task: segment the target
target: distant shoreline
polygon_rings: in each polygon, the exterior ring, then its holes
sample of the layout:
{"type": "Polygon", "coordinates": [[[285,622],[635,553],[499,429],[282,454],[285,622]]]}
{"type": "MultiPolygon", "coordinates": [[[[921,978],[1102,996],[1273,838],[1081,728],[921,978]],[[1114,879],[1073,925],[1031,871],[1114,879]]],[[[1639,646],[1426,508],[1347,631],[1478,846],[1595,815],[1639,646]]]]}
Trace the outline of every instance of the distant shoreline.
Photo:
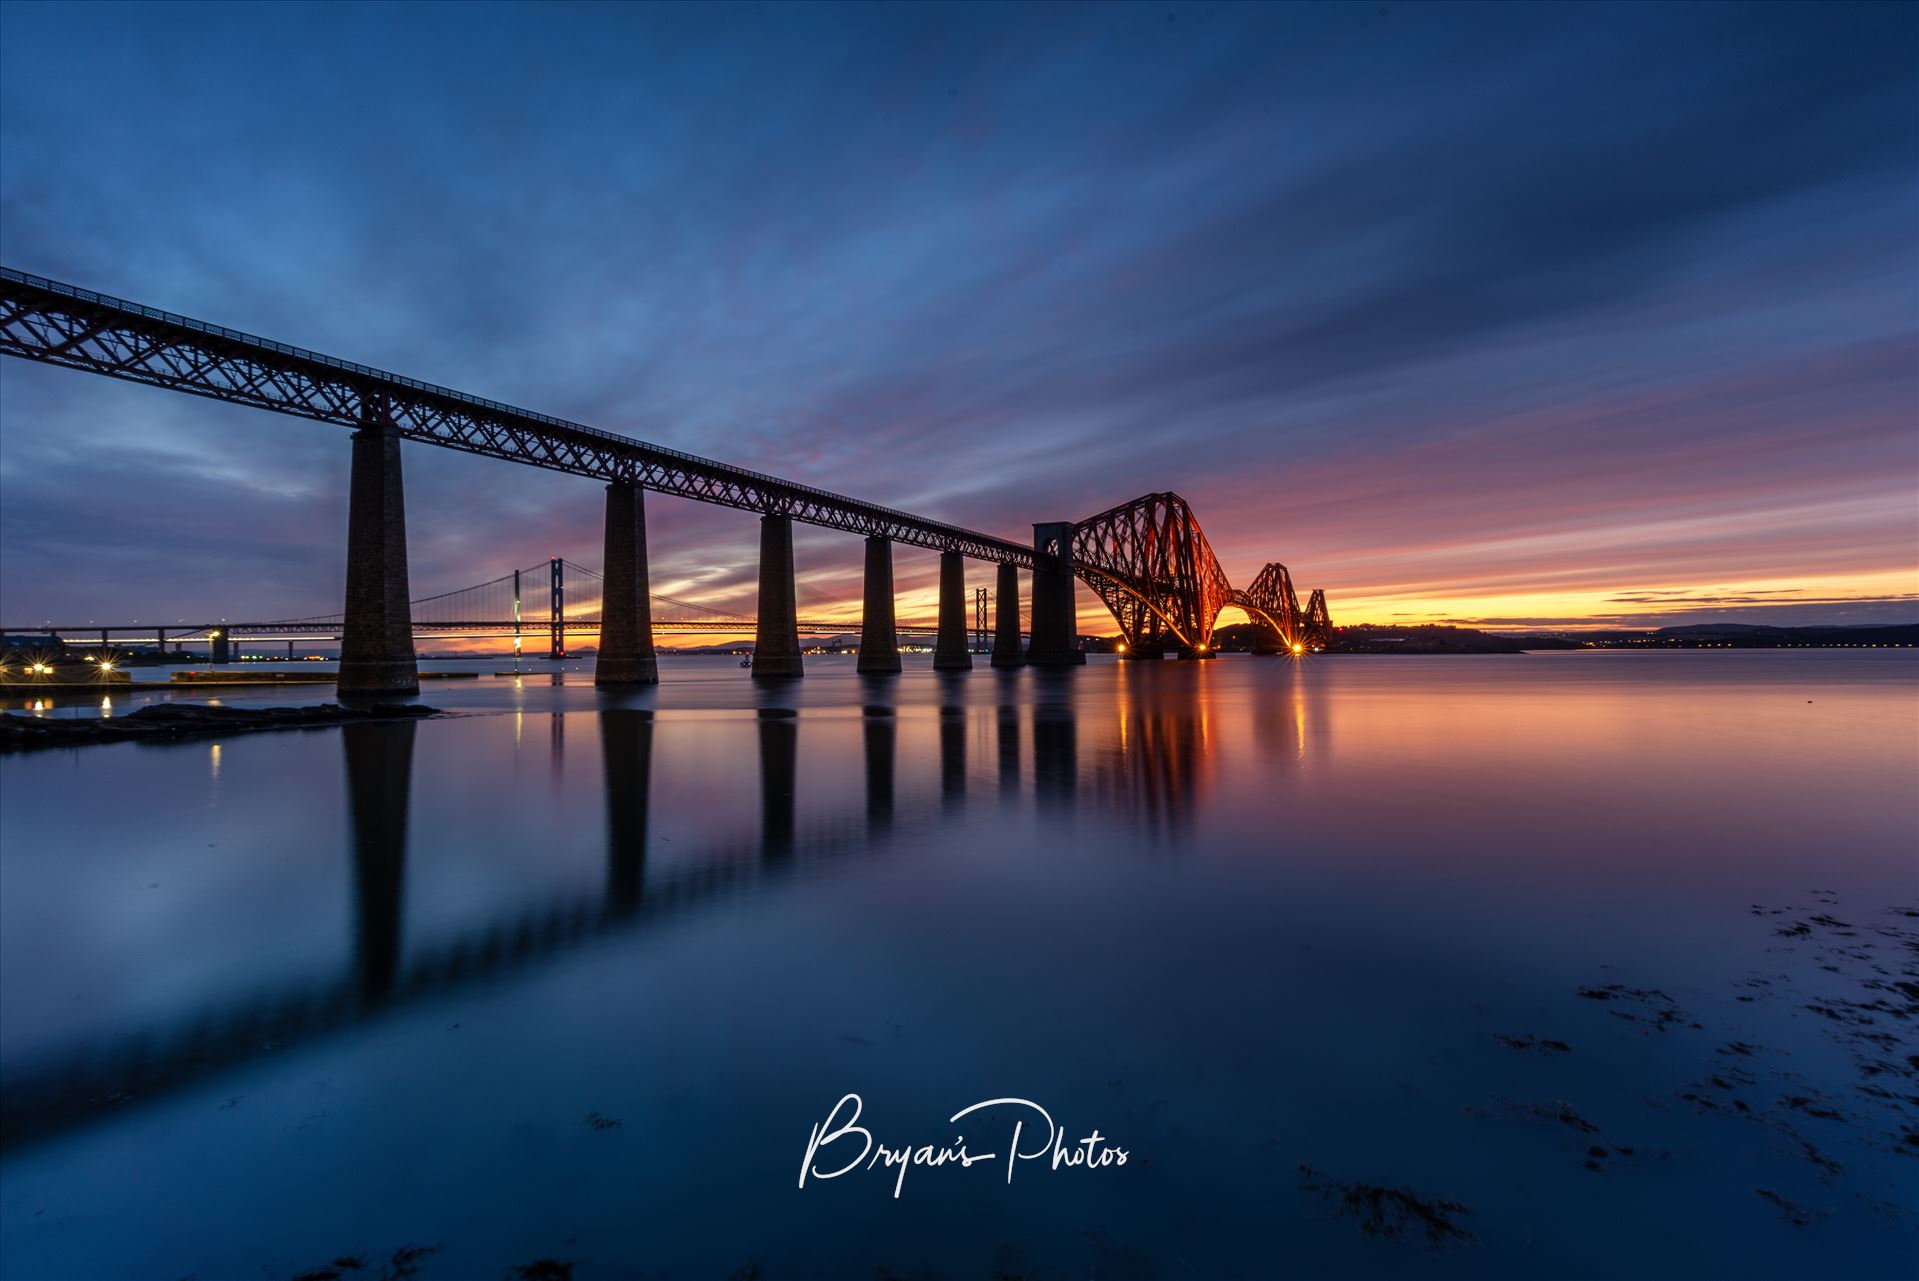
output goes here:
{"type": "MultiPolygon", "coordinates": [[[[1753,625],[1709,624],[1664,628],[1653,631],[1621,629],[1571,633],[1498,634],[1467,627],[1432,625],[1406,627],[1363,625],[1335,628],[1325,653],[1354,654],[1520,653],[1577,650],[1612,650],[1634,652],[1710,649],[1792,649],[1919,648],[1919,624],[1896,626],[1871,625],[1854,627],[1774,627],[1753,625]]],[[[1250,626],[1242,625],[1215,633],[1225,648],[1250,648],[1250,626]]]]}

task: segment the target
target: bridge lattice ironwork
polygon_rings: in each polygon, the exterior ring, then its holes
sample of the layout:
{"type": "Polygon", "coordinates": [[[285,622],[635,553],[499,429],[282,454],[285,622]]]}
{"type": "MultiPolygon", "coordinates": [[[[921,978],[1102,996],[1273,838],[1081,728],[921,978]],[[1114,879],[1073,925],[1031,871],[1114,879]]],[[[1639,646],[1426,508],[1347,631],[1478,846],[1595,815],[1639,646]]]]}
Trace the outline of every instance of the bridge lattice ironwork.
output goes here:
{"type": "Polygon", "coordinates": [[[1233,589],[1189,504],[1176,493],[1158,492],[1119,505],[1077,524],[1073,540],[1074,571],[1098,594],[1118,622],[1126,644],[1137,652],[1153,652],[1172,640],[1187,651],[1208,652],[1220,612],[1228,606],[1240,607],[1274,644],[1292,651],[1305,646],[1323,647],[1331,631],[1323,592],[1316,590],[1302,610],[1286,566],[1273,561],[1265,566],[1247,590],[1233,589]]]}
{"type": "MultiPolygon", "coordinates": [[[[647,489],[911,545],[1035,570],[1038,554],[1030,546],[457,391],[0,266],[0,353],[345,426],[389,430],[407,439],[647,489]]],[[[1117,619],[1128,645],[1147,650],[1171,639],[1192,650],[1207,651],[1220,609],[1235,604],[1286,644],[1324,645],[1331,627],[1322,591],[1300,609],[1284,566],[1268,565],[1247,592],[1232,588],[1189,505],[1177,494],[1162,491],[1119,505],[1077,524],[1072,540],[1075,573],[1095,590],[1117,619]]],[[[516,611],[484,597],[509,591],[507,577],[415,603],[417,622],[440,631],[466,623],[542,623],[556,635],[598,620],[568,586],[550,584],[544,613],[522,573],[516,611]]],[[[597,601],[598,585],[579,583],[597,601]]]]}
{"type": "Polygon", "coordinates": [[[912,545],[1032,568],[1034,553],[1030,546],[457,391],[0,266],[0,353],[345,426],[390,425],[402,438],[600,479],[638,483],[651,490],[912,545]]]}

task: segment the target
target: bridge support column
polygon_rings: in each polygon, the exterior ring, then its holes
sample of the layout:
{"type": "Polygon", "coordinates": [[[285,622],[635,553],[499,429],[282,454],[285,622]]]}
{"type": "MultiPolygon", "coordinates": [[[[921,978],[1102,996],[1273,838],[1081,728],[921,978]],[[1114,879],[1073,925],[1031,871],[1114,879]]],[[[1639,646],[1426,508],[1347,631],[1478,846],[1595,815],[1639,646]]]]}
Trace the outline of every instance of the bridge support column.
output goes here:
{"type": "Polygon", "coordinates": [[[954,551],[941,552],[939,589],[938,626],[933,664],[934,671],[970,671],[973,665],[967,627],[964,554],[954,551]]]}
{"type": "Polygon", "coordinates": [[[1009,669],[1023,666],[1025,661],[1021,646],[1018,566],[1006,561],[998,566],[995,608],[995,638],[990,662],[993,668],[1009,669]]]}
{"type": "Polygon", "coordinates": [[[1032,621],[1027,660],[1030,665],[1053,667],[1082,665],[1086,657],[1078,647],[1072,549],[1074,526],[1070,521],[1034,524],[1036,559],[1032,593],[1032,621]]]}
{"type": "Polygon", "coordinates": [[[418,693],[418,676],[411,631],[400,439],[381,402],[369,399],[363,411],[363,424],[353,437],[348,528],[347,579],[337,691],[343,696],[407,695],[418,693]]]}
{"type": "Polygon", "coordinates": [[[1201,648],[1181,646],[1178,651],[1178,658],[1182,660],[1209,660],[1217,657],[1217,651],[1209,646],[1201,648]]]}
{"type": "Polygon", "coordinates": [[[594,683],[599,687],[656,684],[659,678],[651,622],[643,488],[634,482],[617,481],[607,486],[603,567],[604,587],[600,640],[594,683]]]}
{"type": "Polygon", "coordinates": [[[865,563],[862,631],[856,669],[859,674],[896,674],[902,669],[897,639],[892,552],[891,540],[883,537],[871,536],[865,540],[865,563]]]}
{"type": "Polygon", "coordinates": [[[209,660],[212,665],[228,665],[231,661],[231,639],[226,628],[217,628],[211,632],[209,660]]]}
{"type": "Polygon", "coordinates": [[[803,664],[798,640],[796,594],[791,517],[782,514],[762,516],[757,631],[751,674],[756,679],[797,678],[803,676],[803,664]]]}

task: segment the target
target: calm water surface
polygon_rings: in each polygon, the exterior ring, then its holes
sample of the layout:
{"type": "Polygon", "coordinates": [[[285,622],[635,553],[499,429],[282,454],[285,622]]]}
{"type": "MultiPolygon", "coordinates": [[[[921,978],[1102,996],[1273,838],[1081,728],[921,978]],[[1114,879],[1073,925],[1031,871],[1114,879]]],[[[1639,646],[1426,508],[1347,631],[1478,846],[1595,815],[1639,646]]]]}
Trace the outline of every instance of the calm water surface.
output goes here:
{"type": "MultiPolygon", "coordinates": [[[[922,668],[869,685],[842,659],[812,659],[804,683],[758,690],[729,659],[662,660],[666,685],[620,700],[596,694],[589,673],[427,684],[424,700],[456,714],[419,723],[45,752],[0,760],[0,1271],[11,1277],[291,1277],[361,1256],[346,1276],[495,1277],[549,1259],[583,1277],[1672,1276],[1899,1276],[1919,1251],[1919,872],[1919,662],[1872,651],[1222,661],[939,679],[922,668]],[[1003,1158],[971,1166],[877,1170],[796,1186],[809,1133],[849,1091],[882,1144],[966,1144],[1003,1158]],[[1002,1096],[1042,1103],[1073,1144],[1095,1129],[1129,1161],[1097,1170],[1003,1160],[1020,1107],[947,1118],[1002,1096]]],[[[332,691],[233,691],[238,705],[328,699],[332,691]]]]}

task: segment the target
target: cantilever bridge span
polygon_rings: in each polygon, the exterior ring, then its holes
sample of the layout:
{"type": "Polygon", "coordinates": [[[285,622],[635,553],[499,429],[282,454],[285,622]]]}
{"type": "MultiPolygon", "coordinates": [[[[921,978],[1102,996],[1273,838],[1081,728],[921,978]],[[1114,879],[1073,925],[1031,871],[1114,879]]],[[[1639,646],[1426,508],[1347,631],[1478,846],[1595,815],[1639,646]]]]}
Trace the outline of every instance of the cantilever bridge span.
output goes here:
{"type": "Polygon", "coordinates": [[[0,266],[0,353],[353,428],[346,599],[341,616],[340,690],[350,695],[416,691],[399,443],[415,441],[599,479],[607,483],[604,576],[596,682],[611,685],[656,681],[643,500],[647,489],[760,514],[761,557],[753,671],[756,678],[802,675],[791,524],[795,521],[865,535],[866,573],[859,667],[872,673],[900,670],[892,585],[893,542],[941,553],[936,669],[971,668],[963,561],[971,557],[998,565],[994,666],[1079,663],[1074,580],[1091,585],[1120,623],[1127,654],[1158,654],[1170,644],[1186,657],[1209,657],[1219,611],[1238,606],[1261,628],[1262,649],[1296,653],[1322,643],[1329,625],[1322,591],[1300,609],[1286,567],[1268,563],[1245,592],[1232,588],[1186,501],[1173,493],[1153,493],[1083,521],[1036,522],[1031,546],[534,412],[0,266]],[[1032,572],[1031,627],[1021,628],[1019,571],[1032,572]]]}

